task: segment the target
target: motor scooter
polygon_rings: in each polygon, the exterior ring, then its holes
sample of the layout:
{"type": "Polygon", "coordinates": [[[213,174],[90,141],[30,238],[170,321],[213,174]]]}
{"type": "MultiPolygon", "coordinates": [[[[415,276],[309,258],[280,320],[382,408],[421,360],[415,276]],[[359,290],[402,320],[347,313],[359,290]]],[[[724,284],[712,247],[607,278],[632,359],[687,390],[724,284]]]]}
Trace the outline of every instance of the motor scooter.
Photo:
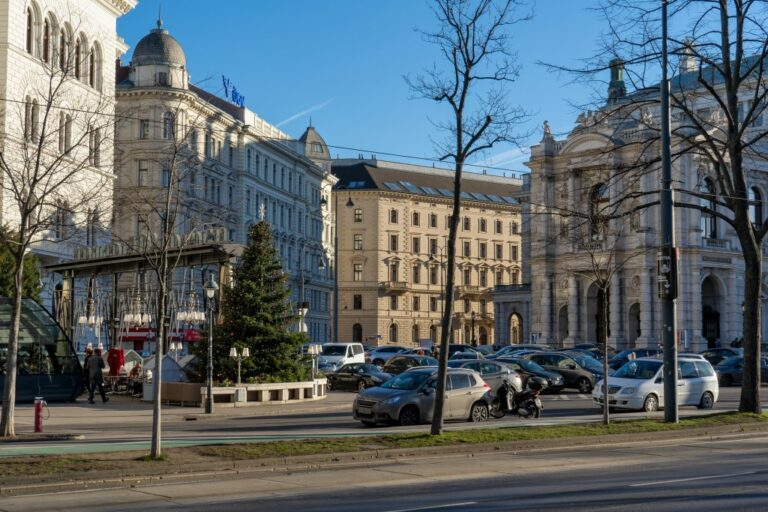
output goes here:
{"type": "Polygon", "coordinates": [[[541,392],[546,386],[546,381],[538,377],[530,377],[524,390],[516,392],[510,383],[505,380],[496,396],[492,400],[490,412],[491,416],[496,418],[500,418],[507,414],[514,414],[526,418],[539,418],[543,409],[543,405],[539,396],[541,392]]]}

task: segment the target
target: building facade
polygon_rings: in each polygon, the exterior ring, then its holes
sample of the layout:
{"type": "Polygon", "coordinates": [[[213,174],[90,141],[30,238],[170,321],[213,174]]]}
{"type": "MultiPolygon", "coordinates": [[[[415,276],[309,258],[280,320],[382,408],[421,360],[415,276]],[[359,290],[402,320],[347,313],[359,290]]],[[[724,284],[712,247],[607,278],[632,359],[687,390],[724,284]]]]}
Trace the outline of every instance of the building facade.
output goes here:
{"type": "MultiPolygon", "coordinates": [[[[446,266],[446,243],[452,206],[453,171],[377,160],[372,158],[367,160],[338,160],[333,162],[333,172],[340,179],[334,191],[334,201],[337,205],[338,297],[338,340],[367,342],[373,344],[397,343],[409,346],[439,342],[446,266]]],[[[492,344],[494,340],[494,316],[492,292],[494,286],[521,282],[520,205],[515,197],[523,184],[519,179],[464,172],[462,187],[462,211],[457,240],[453,329],[451,339],[459,343],[492,344]]]]}
{"type": "Polygon", "coordinates": [[[191,83],[184,50],[158,20],[157,26],[136,45],[129,65],[119,67],[116,94],[119,119],[116,139],[115,166],[118,177],[115,194],[115,236],[122,240],[137,240],[159,224],[158,211],[165,211],[167,203],[175,216],[178,235],[218,228],[226,230],[229,242],[245,243],[249,226],[262,218],[271,224],[275,243],[293,291],[293,299],[299,312],[304,302],[308,310],[297,328],[308,332],[310,339],[317,342],[330,341],[331,264],[334,260],[331,230],[333,223],[331,189],[336,180],[330,172],[330,157],[327,145],[311,125],[297,141],[246,108],[243,98],[229,80],[223,77],[226,99],[209,93],[191,83]],[[169,199],[168,188],[177,190],[169,199]]]}
{"type": "MultiPolygon", "coordinates": [[[[115,112],[113,62],[127,48],[116,32],[116,20],[136,6],[136,0],[10,0],[3,3],[0,18],[0,95],[3,99],[0,115],[0,150],[4,158],[0,215],[0,223],[18,231],[21,203],[26,191],[34,191],[30,196],[36,235],[32,250],[43,265],[70,259],[76,246],[93,245],[108,240],[113,178],[113,124],[115,112]],[[35,177],[46,176],[49,183],[62,182],[62,186],[44,186],[35,177]],[[13,192],[14,188],[22,191],[20,195],[13,192]]],[[[42,294],[45,305],[51,307],[54,284],[44,272],[42,294]]]]}
{"type": "MultiPolygon", "coordinates": [[[[642,206],[657,200],[661,181],[660,167],[652,163],[660,154],[656,139],[660,122],[657,102],[647,101],[644,108],[636,108],[637,97],[625,96],[621,62],[613,62],[609,101],[601,111],[581,113],[574,128],[563,140],[556,140],[547,129],[540,143],[532,147],[529,165],[531,172],[531,332],[539,341],[562,346],[602,340],[607,332],[608,342],[618,349],[659,345],[662,333],[657,256],[660,245],[660,206],[642,206]],[[609,286],[599,286],[602,278],[609,286]]],[[[685,350],[699,351],[741,337],[744,266],[735,232],[722,220],[693,208],[674,208],[674,244],[677,249],[678,289],[675,305],[678,344],[685,350]]],[[[679,197],[687,197],[685,191],[712,196],[701,200],[708,206],[719,209],[714,176],[709,163],[692,152],[681,151],[673,139],[672,179],[679,197]]],[[[765,161],[749,161],[749,191],[754,203],[751,214],[762,219],[762,198],[766,197],[768,177],[765,161]]],[[[694,87],[699,70],[680,68],[687,73],[672,80],[676,87],[694,87]]],[[[712,111],[712,124],[718,123],[716,106],[708,102],[704,93],[693,107],[702,115],[712,111]]],[[[672,130],[679,130],[685,119],[673,115],[672,130]]],[[[639,91],[635,95],[654,95],[658,89],[639,91]]],[[[746,105],[748,97],[738,99],[746,105]]]]}

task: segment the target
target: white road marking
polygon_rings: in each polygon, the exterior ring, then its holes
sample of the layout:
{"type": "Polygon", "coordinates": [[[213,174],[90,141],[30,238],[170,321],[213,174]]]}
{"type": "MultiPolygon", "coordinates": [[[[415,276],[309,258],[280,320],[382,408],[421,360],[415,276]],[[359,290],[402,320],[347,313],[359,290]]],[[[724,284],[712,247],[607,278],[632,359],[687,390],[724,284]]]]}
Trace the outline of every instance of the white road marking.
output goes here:
{"type": "Polygon", "coordinates": [[[746,472],[731,474],[726,474],[707,476],[661,481],[647,482],[635,484],[630,484],[629,487],[640,487],[656,485],[661,485],[671,483],[675,483],[710,479],[725,478],[741,476],[748,475],[757,473],[755,471],[746,472]]]}
{"type": "Polygon", "coordinates": [[[474,502],[466,502],[449,504],[429,506],[415,508],[401,509],[390,510],[384,512],[411,512],[431,510],[436,510],[446,508],[451,508],[469,505],[474,505],[478,503],[473,501],[474,502]]]}
{"type": "Polygon", "coordinates": [[[566,395],[558,395],[558,398],[561,400],[571,400],[569,399],[571,398],[566,395]]]}

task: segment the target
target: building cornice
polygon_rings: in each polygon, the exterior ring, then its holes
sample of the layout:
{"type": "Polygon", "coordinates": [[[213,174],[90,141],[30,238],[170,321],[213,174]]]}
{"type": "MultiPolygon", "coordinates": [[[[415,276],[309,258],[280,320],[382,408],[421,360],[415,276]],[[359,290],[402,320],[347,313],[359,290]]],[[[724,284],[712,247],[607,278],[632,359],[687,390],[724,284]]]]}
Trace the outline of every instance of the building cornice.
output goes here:
{"type": "Polygon", "coordinates": [[[117,17],[119,17],[127,13],[136,7],[137,3],[137,0],[98,0],[96,1],[105,8],[112,14],[117,17]]]}

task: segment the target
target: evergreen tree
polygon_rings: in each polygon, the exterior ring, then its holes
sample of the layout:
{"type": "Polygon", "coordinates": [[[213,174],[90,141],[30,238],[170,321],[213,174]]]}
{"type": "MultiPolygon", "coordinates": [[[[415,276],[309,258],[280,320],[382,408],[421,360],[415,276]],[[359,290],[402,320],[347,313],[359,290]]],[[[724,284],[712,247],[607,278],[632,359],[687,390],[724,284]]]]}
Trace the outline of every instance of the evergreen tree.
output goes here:
{"type": "MultiPolygon", "coordinates": [[[[5,227],[0,227],[1,234],[0,239],[7,240],[5,244],[0,244],[0,296],[7,297],[12,297],[14,293],[14,258],[7,244],[8,243],[16,243],[18,236],[15,232],[5,227]]],[[[23,283],[23,296],[32,298],[38,301],[40,288],[40,273],[37,259],[34,255],[30,254],[24,258],[23,283]]]]}
{"type": "MultiPolygon", "coordinates": [[[[213,352],[214,364],[214,381],[236,380],[236,363],[228,356],[231,346],[250,348],[250,357],[242,362],[242,378],[244,382],[248,380],[288,382],[307,379],[308,371],[300,356],[300,349],[306,335],[288,332],[289,325],[297,320],[289,300],[290,291],[278,256],[273,244],[270,228],[266,222],[262,221],[250,227],[247,245],[234,275],[233,286],[224,288],[222,295],[222,324],[215,327],[213,352]]],[[[207,348],[205,343],[198,343],[196,353],[198,357],[193,376],[200,381],[204,381],[207,361],[207,348]]]]}

